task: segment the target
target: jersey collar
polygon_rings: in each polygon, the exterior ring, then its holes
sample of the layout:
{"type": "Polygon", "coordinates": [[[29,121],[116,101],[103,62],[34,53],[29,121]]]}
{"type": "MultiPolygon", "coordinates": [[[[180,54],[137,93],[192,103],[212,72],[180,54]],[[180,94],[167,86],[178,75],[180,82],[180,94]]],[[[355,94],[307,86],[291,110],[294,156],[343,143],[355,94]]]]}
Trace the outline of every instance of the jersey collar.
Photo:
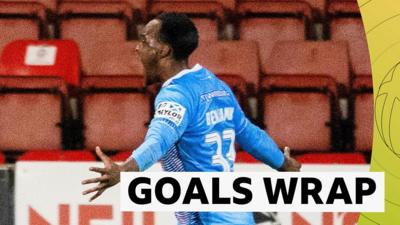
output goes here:
{"type": "Polygon", "coordinates": [[[175,79],[177,79],[189,73],[198,71],[199,70],[203,68],[201,65],[197,64],[195,66],[190,69],[185,69],[181,71],[177,74],[173,76],[163,83],[162,87],[166,87],[167,86],[175,79]]]}

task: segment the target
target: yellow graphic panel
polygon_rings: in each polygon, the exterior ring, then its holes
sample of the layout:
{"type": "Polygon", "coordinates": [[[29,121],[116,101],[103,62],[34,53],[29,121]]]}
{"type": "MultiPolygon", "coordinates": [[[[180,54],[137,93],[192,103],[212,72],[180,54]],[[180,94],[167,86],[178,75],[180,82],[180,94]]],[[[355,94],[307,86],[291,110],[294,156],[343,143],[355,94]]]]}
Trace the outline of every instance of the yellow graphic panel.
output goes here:
{"type": "Polygon", "coordinates": [[[361,213],[359,220],[358,225],[395,225],[400,224],[400,0],[358,0],[366,33],[371,60],[374,90],[374,106],[375,110],[374,119],[374,128],[373,147],[371,163],[371,171],[381,171],[385,172],[385,213],[361,213]]]}

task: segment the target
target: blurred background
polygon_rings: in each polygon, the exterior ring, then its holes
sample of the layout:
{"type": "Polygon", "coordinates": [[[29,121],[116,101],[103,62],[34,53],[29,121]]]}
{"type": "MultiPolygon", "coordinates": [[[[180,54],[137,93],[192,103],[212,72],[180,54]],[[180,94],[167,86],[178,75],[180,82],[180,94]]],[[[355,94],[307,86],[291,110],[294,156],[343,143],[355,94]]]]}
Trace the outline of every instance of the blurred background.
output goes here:
{"type": "MultiPolygon", "coordinates": [[[[191,17],[199,30],[200,38],[199,48],[191,55],[190,66],[198,63],[209,69],[231,86],[247,116],[270,134],[280,147],[290,146],[295,157],[305,164],[369,164],[372,145],[373,109],[371,68],[363,24],[356,0],[131,0],[122,1],[102,0],[62,1],[58,0],[0,0],[0,190],[7,190],[0,194],[0,207],[12,209],[14,186],[14,164],[20,161],[98,161],[93,153],[95,146],[100,146],[115,160],[124,161],[142,141],[153,113],[153,101],[160,85],[145,88],[142,65],[135,52],[139,32],[147,22],[162,12],[182,12],[191,17]]],[[[13,212],[1,209],[0,224],[12,224],[13,212]]],[[[238,147],[237,162],[258,163],[238,147]]]]}

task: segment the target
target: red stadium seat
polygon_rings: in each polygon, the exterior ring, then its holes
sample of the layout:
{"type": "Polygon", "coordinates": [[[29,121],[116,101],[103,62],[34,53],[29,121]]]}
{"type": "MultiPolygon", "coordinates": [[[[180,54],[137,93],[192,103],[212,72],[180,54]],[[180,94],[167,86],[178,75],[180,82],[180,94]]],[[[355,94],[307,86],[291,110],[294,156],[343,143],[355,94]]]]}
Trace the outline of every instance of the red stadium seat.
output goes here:
{"type": "Polygon", "coordinates": [[[92,149],[96,146],[101,146],[106,150],[116,150],[133,149],[143,142],[147,129],[147,124],[150,120],[150,97],[144,93],[132,91],[128,89],[115,91],[104,89],[99,89],[96,91],[89,91],[82,95],[83,103],[83,113],[85,145],[86,148],[92,149]]]}
{"type": "Polygon", "coordinates": [[[298,75],[310,75],[310,76],[323,74],[331,76],[339,83],[348,87],[350,86],[350,69],[348,52],[346,42],[341,42],[327,41],[323,42],[305,41],[282,41],[275,45],[270,58],[268,62],[264,64],[262,70],[266,75],[271,74],[298,75]]]}
{"type": "Polygon", "coordinates": [[[306,1],[300,0],[240,0],[237,5],[239,13],[251,14],[280,15],[292,16],[295,15],[303,16],[311,19],[311,10],[310,5],[306,1]]]}
{"type": "Polygon", "coordinates": [[[295,150],[303,151],[307,150],[324,151],[331,149],[331,130],[328,124],[331,118],[330,105],[330,101],[329,97],[321,93],[291,93],[279,92],[265,95],[264,99],[264,123],[266,124],[267,130],[271,136],[281,148],[285,146],[291,146],[295,150]]]}
{"type": "Polygon", "coordinates": [[[301,155],[294,157],[300,162],[306,164],[365,164],[367,163],[363,155],[359,153],[310,153],[301,155]]]}
{"type": "Polygon", "coordinates": [[[223,21],[224,13],[223,5],[219,1],[215,0],[208,0],[204,1],[194,0],[153,0],[150,7],[150,15],[157,15],[163,12],[176,12],[185,13],[191,17],[197,28],[199,32],[199,37],[201,41],[208,40],[218,40],[218,28],[223,21]]]}
{"type": "Polygon", "coordinates": [[[137,76],[138,79],[142,81],[140,87],[144,87],[144,71],[143,66],[135,50],[136,46],[139,42],[135,41],[114,41],[110,42],[99,42],[89,44],[81,47],[82,67],[86,78],[94,79],[94,77],[109,76],[111,75],[120,77],[137,76]]]}
{"type": "Polygon", "coordinates": [[[260,59],[262,64],[267,63],[273,47],[277,41],[284,40],[305,40],[307,33],[307,22],[311,15],[311,9],[309,5],[302,1],[271,1],[249,0],[239,1],[237,10],[241,16],[239,24],[239,34],[241,40],[249,40],[258,42],[260,53],[260,59]]]}
{"type": "Polygon", "coordinates": [[[35,2],[6,2],[0,1],[0,54],[5,45],[14,40],[21,39],[36,39],[47,38],[47,34],[45,28],[45,18],[46,18],[44,6],[35,2]]]}
{"type": "Polygon", "coordinates": [[[129,36],[130,28],[129,28],[132,21],[132,8],[128,3],[122,2],[82,1],[65,1],[60,3],[57,14],[58,22],[58,37],[64,39],[73,39],[82,47],[92,42],[115,41],[125,41],[129,36]]]}
{"type": "Polygon", "coordinates": [[[335,104],[334,91],[335,83],[333,79],[326,76],[315,76],[312,82],[308,82],[308,76],[286,76],[285,80],[278,76],[272,76],[267,79],[264,79],[262,85],[264,89],[262,96],[264,123],[268,132],[281,148],[285,146],[290,146],[293,150],[302,151],[314,150],[315,151],[324,151],[332,149],[332,139],[334,138],[335,124],[337,120],[337,116],[335,104]]]}
{"type": "Polygon", "coordinates": [[[85,147],[91,149],[98,145],[107,150],[117,150],[132,149],[138,146],[144,139],[147,129],[146,123],[150,121],[150,95],[144,91],[144,75],[143,67],[135,51],[137,42],[101,42],[101,48],[96,45],[88,45],[82,49],[82,59],[85,75],[82,79],[82,92],[81,96],[83,111],[82,117],[85,127],[84,131],[85,143],[85,147]]]}
{"type": "Polygon", "coordinates": [[[61,149],[65,143],[63,140],[64,132],[63,127],[69,117],[68,110],[69,108],[66,100],[67,88],[68,84],[75,85],[79,85],[79,73],[80,63],[78,49],[75,43],[71,41],[15,41],[6,46],[0,60],[2,70],[0,76],[0,128],[2,131],[0,134],[0,148],[6,150],[23,150],[35,148],[40,149],[61,149]]]}
{"type": "Polygon", "coordinates": [[[257,53],[257,46],[255,42],[239,41],[220,41],[216,42],[201,42],[197,50],[192,55],[189,61],[191,65],[198,63],[202,65],[214,73],[218,75],[228,74],[232,75],[236,74],[246,81],[246,83],[252,84],[254,86],[258,87],[259,81],[259,61],[257,53]]]}
{"type": "Polygon", "coordinates": [[[338,41],[347,41],[349,48],[350,59],[353,71],[356,75],[365,74],[371,74],[371,66],[367,41],[363,24],[359,10],[356,1],[352,2],[334,1],[329,5],[330,27],[331,39],[338,41]],[[351,8],[350,5],[354,5],[351,8]]]}
{"type": "Polygon", "coordinates": [[[150,103],[149,96],[143,93],[144,82],[142,66],[134,51],[137,42],[109,42],[105,43],[101,43],[102,49],[95,45],[89,45],[82,49],[82,57],[83,67],[86,74],[82,80],[82,93],[81,97],[83,104],[83,119],[85,126],[84,132],[85,140],[85,146],[91,149],[98,145],[105,149],[117,149],[117,150],[133,148],[142,142],[147,129],[145,125],[150,119],[150,103]]]}
{"type": "Polygon", "coordinates": [[[70,151],[64,150],[29,150],[21,155],[18,159],[18,161],[96,161],[96,159],[92,152],[84,150],[68,150],[70,151]]]}
{"type": "MultiPolygon", "coordinates": [[[[33,147],[38,148],[44,148],[49,149],[62,147],[62,131],[60,125],[63,119],[63,115],[61,109],[62,100],[59,94],[49,92],[40,93],[40,91],[35,92],[33,89],[31,93],[19,93],[16,89],[15,92],[3,93],[0,94],[0,128],[2,131],[0,135],[0,148],[7,150],[21,150],[28,149],[33,147]]],[[[18,82],[29,82],[29,80],[21,80],[18,82]]]]}
{"type": "MultiPolygon", "coordinates": [[[[61,0],[58,2],[90,2],[94,3],[111,2],[118,3],[124,2],[128,3],[130,7],[134,10],[134,13],[139,12],[143,19],[143,17],[145,18],[147,14],[147,10],[150,2],[152,1],[150,0],[107,0],[61,0]]],[[[45,1],[47,0],[43,0],[45,1]]]]}
{"type": "MultiPolygon", "coordinates": [[[[80,59],[78,46],[72,40],[48,40],[44,41],[34,40],[17,40],[8,44],[1,55],[0,62],[3,68],[3,75],[28,76],[32,77],[33,76],[50,77],[59,76],[70,85],[75,86],[79,86],[80,82],[80,59]],[[44,51],[44,55],[48,51],[48,55],[41,56],[39,55],[35,57],[34,52],[29,53],[32,59],[32,63],[27,63],[27,54],[30,50],[34,51],[34,48],[44,51]],[[51,51],[54,51],[54,58],[52,58],[51,51]]],[[[40,53],[37,49],[36,55],[40,53]]]]}
{"type": "Polygon", "coordinates": [[[373,115],[373,96],[372,75],[366,75],[364,76],[359,76],[354,80],[352,90],[354,101],[354,147],[356,151],[372,151],[373,127],[374,120],[373,115]]]}
{"type": "Polygon", "coordinates": [[[346,41],[348,42],[350,58],[351,63],[353,72],[357,75],[364,74],[371,74],[371,66],[368,47],[364,29],[362,21],[360,16],[360,18],[337,18],[332,20],[330,25],[331,29],[331,39],[339,41],[346,41]]]}

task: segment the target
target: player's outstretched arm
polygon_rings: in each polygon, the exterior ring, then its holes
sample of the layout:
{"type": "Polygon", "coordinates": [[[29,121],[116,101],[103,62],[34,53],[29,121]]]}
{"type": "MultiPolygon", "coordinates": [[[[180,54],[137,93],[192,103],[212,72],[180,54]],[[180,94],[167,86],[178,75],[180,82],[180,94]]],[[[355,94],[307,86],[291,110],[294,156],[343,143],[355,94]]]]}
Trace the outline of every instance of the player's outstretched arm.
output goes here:
{"type": "Polygon", "coordinates": [[[290,156],[290,149],[286,147],[283,154],[282,152],[271,137],[264,131],[252,123],[246,118],[242,124],[237,133],[236,139],[242,148],[252,155],[255,158],[277,170],[282,171],[299,171],[301,166],[300,163],[290,156]]]}
{"type": "Polygon", "coordinates": [[[290,156],[290,148],[286,146],[284,149],[284,155],[285,159],[283,164],[281,168],[277,169],[280,171],[296,172],[300,171],[301,165],[298,161],[290,156]]]}
{"type": "Polygon", "coordinates": [[[96,172],[100,174],[99,177],[83,180],[82,183],[84,185],[86,184],[97,183],[97,186],[86,190],[83,192],[83,196],[91,193],[96,192],[90,199],[91,202],[98,197],[106,190],[111,187],[120,182],[120,173],[127,171],[138,171],[138,167],[134,159],[129,158],[125,163],[119,165],[114,162],[101,151],[100,147],[96,147],[96,153],[104,164],[104,168],[96,167],[92,167],[88,169],[91,171],[96,172]]]}

